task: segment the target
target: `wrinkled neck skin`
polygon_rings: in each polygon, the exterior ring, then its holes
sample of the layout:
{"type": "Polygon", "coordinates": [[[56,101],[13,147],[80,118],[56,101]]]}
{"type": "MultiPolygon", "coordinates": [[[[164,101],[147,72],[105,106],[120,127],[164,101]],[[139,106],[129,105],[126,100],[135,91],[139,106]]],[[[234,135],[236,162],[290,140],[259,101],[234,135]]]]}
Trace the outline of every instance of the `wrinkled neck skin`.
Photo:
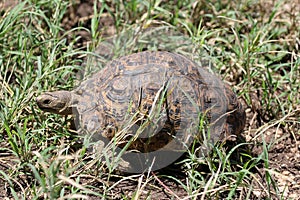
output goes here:
{"type": "Polygon", "coordinates": [[[38,105],[39,108],[44,111],[58,114],[63,115],[68,115],[73,114],[74,110],[75,111],[79,96],[71,92],[67,91],[56,91],[54,92],[48,92],[44,93],[37,97],[36,101],[38,105]]]}

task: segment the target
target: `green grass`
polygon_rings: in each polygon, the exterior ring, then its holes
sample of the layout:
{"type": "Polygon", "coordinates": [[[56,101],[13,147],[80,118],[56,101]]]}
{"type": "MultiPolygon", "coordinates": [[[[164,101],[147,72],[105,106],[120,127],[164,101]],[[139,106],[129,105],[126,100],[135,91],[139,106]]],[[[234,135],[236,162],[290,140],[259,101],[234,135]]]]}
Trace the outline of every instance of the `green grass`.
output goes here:
{"type": "MultiPolygon", "coordinates": [[[[0,99],[0,192],[13,199],[84,199],[91,195],[103,199],[112,198],[116,188],[128,183],[136,185],[130,189],[132,194],[117,194],[124,199],[152,198],[157,188],[164,188],[175,200],[177,194],[173,187],[166,185],[166,180],[171,180],[179,185],[187,199],[251,199],[258,197],[265,199],[288,199],[278,184],[269,154],[270,149],[277,144],[279,139],[275,137],[281,130],[286,134],[292,135],[293,140],[299,139],[300,89],[300,37],[300,13],[296,6],[284,7],[297,1],[280,0],[274,3],[255,1],[169,1],[106,1],[95,4],[91,20],[81,22],[69,30],[64,30],[63,20],[72,1],[50,0],[20,2],[15,8],[0,10],[0,82],[1,86],[0,99]],[[103,40],[115,46],[113,53],[101,52],[97,62],[104,64],[111,58],[148,48],[156,50],[167,50],[180,52],[199,62],[208,63],[207,69],[217,74],[230,84],[247,106],[248,121],[243,134],[246,138],[246,142],[242,142],[231,147],[222,143],[213,149],[212,154],[205,157],[198,157],[192,149],[181,162],[179,171],[184,174],[185,179],[167,170],[153,173],[124,176],[111,171],[114,167],[86,155],[86,146],[74,148],[78,139],[70,131],[70,118],[42,112],[35,103],[35,97],[43,91],[64,89],[71,90],[79,83],[78,76],[82,70],[83,58],[92,53],[103,40]],[[105,16],[113,22],[111,28],[119,35],[111,40],[104,37],[107,27],[100,29],[99,24],[105,16]],[[159,30],[147,37],[147,30],[137,39],[131,36],[142,28],[152,27],[153,24],[167,27],[173,31],[159,30]],[[78,46],[81,40],[78,31],[90,34],[90,41],[86,44],[78,46]],[[247,146],[255,146],[261,149],[258,154],[254,154],[247,146]],[[268,131],[275,135],[269,140],[265,139],[268,131]],[[173,37],[165,37],[168,33],[173,37]],[[81,23],[88,26],[81,27],[81,23]]],[[[86,69],[85,73],[89,74],[98,69],[86,69]]]]}

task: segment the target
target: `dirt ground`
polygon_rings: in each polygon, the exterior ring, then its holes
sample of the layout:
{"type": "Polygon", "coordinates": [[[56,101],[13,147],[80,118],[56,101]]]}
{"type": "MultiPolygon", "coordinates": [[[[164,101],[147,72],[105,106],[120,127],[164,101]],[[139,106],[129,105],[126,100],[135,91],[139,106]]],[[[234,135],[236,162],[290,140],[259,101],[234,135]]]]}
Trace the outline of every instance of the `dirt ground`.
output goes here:
{"type": "MultiPolygon", "coordinates": [[[[297,199],[300,193],[300,134],[292,135],[280,126],[277,128],[271,128],[266,131],[265,141],[270,142],[274,141],[274,135],[276,135],[277,143],[276,141],[269,152],[270,168],[269,173],[274,177],[278,185],[287,196],[297,199]]],[[[90,20],[93,13],[93,6],[94,0],[86,0],[69,9],[69,14],[65,16],[63,27],[66,30],[77,27],[79,23],[89,29],[90,20]]],[[[255,132],[251,130],[256,130],[260,125],[259,113],[251,108],[247,108],[247,125],[245,129],[245,139],[249,140],[255,137],[255,132]]],[[[107,15],[101,18],[100,27],[104,36],[109,36],[114,34],[117,32],[114,28],[114,22],[110,15],[107,15]]],[[[137,183],[131,181],[119,185],[116,189],[116,197],[121,197],[122,194],[129,194],[137,188],[137,183]]],[[[180,196],[184,197],[186,194],[183,188],[175,183],[171,180],[165,179],[163,184],[169,188],[180,196]]],[[[157,191],[157,199],[170,199],[169,195],[164,192],[160,184],[153,178],[153,188],[148,189],[157,191]]],[[[83,46],[92,39],[86,32],[77,31],[79,35],[83,38],[79,41],[78,46],[83,46]]],[[[257,173],[261,180],[262,184],[266,178],[266,172],[257,165],[257,173]]],[[[250,149],[254,154],[258,154],[263,151],[262,145],[251,145],[250,149]]],[[[184,180],[185,178],[183,174],[176,172],[178,174],[178,178],[184,180]]],[[[11,6],[14,3],[7,3],[6,5],[2,4],[2,8],[11,6]]],[[[258,199],[262,196],[259,191],[257,191],[256,195],[258,199]]],[[[259,105],[259,96],[254,99],[259,105]]],[[[257,144],[261,142],[257,138],[257,144]]],[[[5,190],[3,187],[1,190],[5,190]]]]}

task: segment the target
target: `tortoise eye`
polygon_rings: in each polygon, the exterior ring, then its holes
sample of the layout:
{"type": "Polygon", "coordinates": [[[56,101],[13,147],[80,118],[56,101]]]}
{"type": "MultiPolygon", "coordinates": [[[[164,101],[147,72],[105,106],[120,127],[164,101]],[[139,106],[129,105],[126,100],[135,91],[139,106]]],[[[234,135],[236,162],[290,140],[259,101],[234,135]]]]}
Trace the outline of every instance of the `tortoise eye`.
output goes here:
{"type": "Polygon", "coordinates": [[[47,99],[43,101],[43,104],[47,104],[47,105],[51,103],[52,102],[48,99],[47,99]]]}

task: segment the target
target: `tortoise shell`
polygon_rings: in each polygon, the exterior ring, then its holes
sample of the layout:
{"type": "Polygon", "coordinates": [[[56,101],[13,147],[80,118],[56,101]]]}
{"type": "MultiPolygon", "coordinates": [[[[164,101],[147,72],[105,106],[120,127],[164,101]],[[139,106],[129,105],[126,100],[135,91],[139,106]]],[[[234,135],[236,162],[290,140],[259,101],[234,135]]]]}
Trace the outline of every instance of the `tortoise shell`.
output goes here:
{"type": "Polygon", "coordinates": [[[72,91],[63,91],[47,92],[37,97],[37,103],[40,109],[59,114],[76,114],[78,129],[84,132],[93,134],[109,140],[117,136],[119,146],[123,147],[131,141],[127,148],[141,152],[149,152],[164,148],[171,149],[177,149],[180,143],[188,144],[200,135],[199,125],[203,119],[207,120],[211,139],[216,139],[230,135],[239,135],[245,126],[245,112],[233,91],[216,76],[208,72],[191,60],[179,54],[161,51],[155,52],[145,51],[126,56],[113,60],[104,68],[89,78],[72,91]],[[171,143],[176,138],[177,143],[171,143]]]}

